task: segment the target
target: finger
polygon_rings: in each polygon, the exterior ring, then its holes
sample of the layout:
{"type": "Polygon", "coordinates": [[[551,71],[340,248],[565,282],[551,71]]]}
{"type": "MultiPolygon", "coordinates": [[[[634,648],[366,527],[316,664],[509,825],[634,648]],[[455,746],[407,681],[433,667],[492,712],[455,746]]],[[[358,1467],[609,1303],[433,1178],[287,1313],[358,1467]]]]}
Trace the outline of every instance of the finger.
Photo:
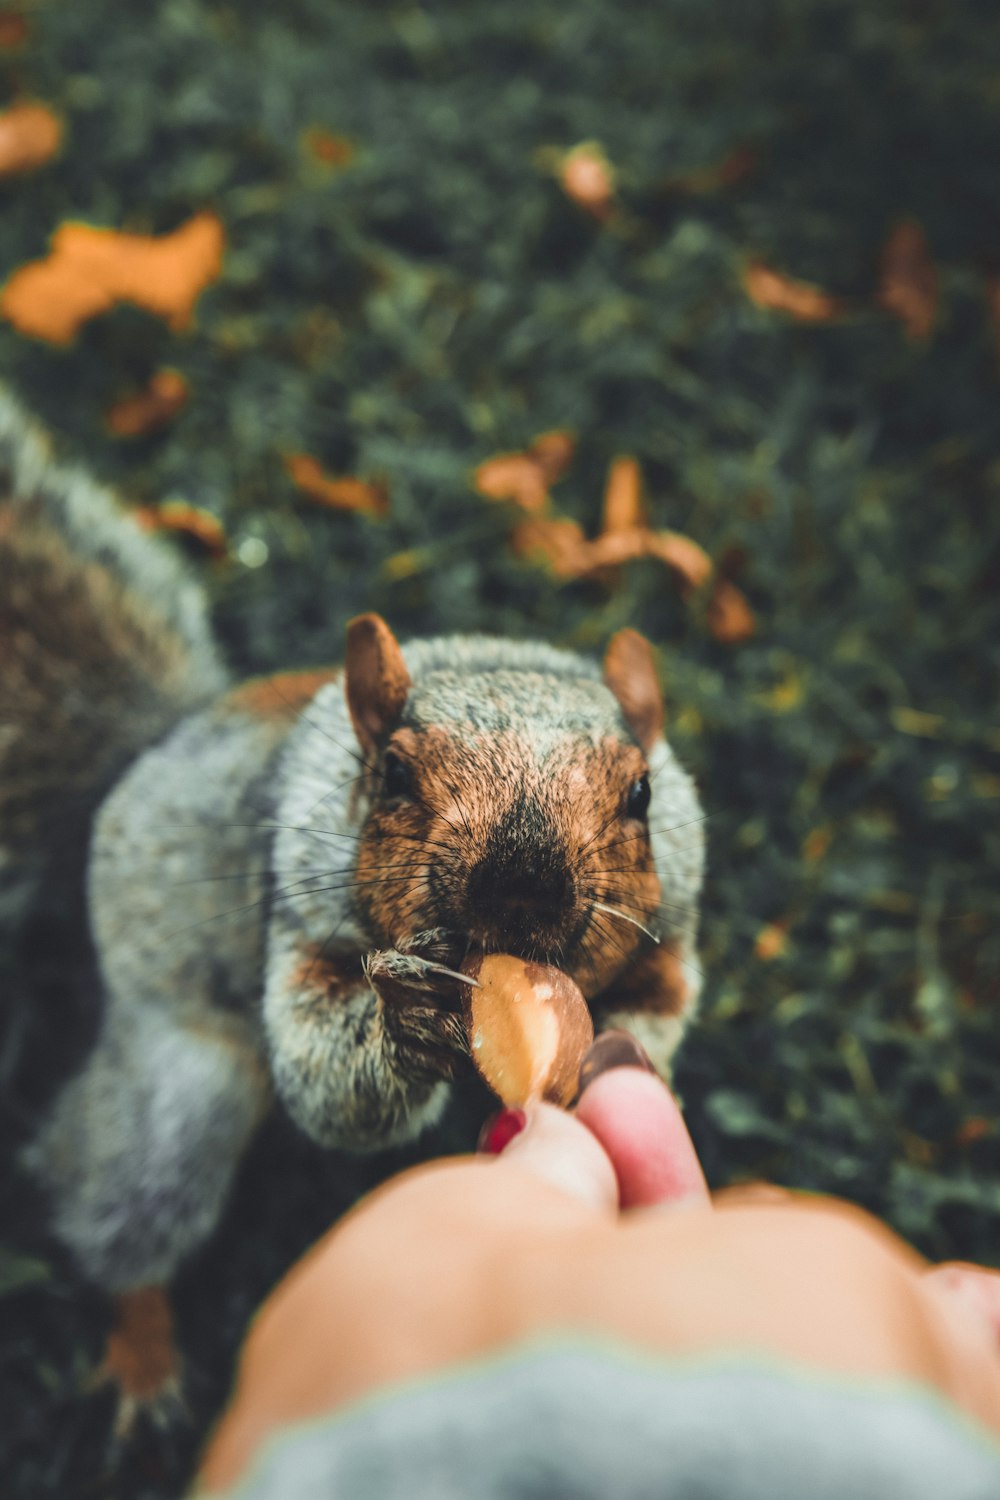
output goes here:
{"type": "Polygon", "coordinates": [[[599,1213],[614,1213],[619,1205],[618,1184],[615,1169],[606,1151],[592,1132],[571,1115],[552,1105],[540,1104],[527,1111],[523,1128],[510,1139],[498,1160],[498,1170],[528,1172],[599,1213]]]}
{"type": "Polygon", "coordinates": [[[612,1163],[617,1180],[620,1207],[628,1208],[680,1202],[709,1204],[709,1192],[701,1166],[675,1098],[655,1075],[635,1067],[615,1067],[598,1075],[584,1090],[575,1108],[575,1117],[597,1138],[612,1163]]]}
{"type": "Polygon", "coordinates": [[[924,1281],[938,1296],[964,1305],[972,1316],[985,1325],[996,1342],[1000,1345],[1000,1271],[964,1262],[947,1262],[925,1271],[924,1281]]]}

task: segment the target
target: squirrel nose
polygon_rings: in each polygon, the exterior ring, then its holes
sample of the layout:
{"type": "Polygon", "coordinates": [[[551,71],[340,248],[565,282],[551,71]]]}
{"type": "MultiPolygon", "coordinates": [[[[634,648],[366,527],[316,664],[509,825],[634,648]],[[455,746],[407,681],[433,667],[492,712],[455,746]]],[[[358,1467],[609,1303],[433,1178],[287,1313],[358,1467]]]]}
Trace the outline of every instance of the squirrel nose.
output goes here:
{"type": "Polygon", "coordinates": [[[467,925],[472,936],[481,936],[505,949],[544,948],[562,934],[575,908],[576,892],[565,849],[557,837],[538,835],[537,820],[522,817],[504,819],[494,833],[482,858],[469,871],[466,888],[467,925]]]}

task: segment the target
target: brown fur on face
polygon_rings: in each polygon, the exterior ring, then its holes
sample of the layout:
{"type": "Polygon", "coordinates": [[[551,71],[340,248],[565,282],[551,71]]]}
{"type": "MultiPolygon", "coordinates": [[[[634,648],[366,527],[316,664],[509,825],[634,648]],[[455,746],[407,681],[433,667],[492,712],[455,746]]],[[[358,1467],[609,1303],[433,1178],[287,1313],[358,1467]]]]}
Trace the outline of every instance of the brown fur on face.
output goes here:
{"type": "Polygon", "coordinates": [[[444,929],[455,935],[456,961],[468,950],[502,951],[554,963],[567,971],[589,997],[598,994],[631,962],[657,909],[660,894],[645,823],[626,814],[628,791],[646,771],[642,750],[610,736],[593,743],[582,737],[564,737],[542,750],[514,732],[462,736],[455,730],[404,727],[391,736],[373,778],[371,810],[358,849],[356,904],[362,920],[380,946],[395,946],[423,930],[444,929]],[[403,764],[410,780],[407,794],[387,797],[382,778],[387,756],[403,764]]]}

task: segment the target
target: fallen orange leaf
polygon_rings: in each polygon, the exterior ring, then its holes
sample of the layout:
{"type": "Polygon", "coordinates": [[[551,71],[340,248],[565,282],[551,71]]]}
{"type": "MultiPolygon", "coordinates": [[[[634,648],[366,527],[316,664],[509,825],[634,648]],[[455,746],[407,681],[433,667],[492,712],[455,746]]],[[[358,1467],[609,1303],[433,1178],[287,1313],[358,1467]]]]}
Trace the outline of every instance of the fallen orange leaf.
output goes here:
{"type": "Polygon", "coordinates": [[[753,303],[762,309],[786,312],[800,322],[830,322],[844,313],[844,303],[812,284],[789,278],[757,261],[746,268],[743,275],[744,288],[753,303]]]}
{"type": "Polygon", "coordinates": [[[314,126],[304,131],[301,139],[303,149],[311,156],[325,165],[334,168],[345,168],[352,162],[355,152],[355,145],[345,137],[333,134],[322,127],[314,126]]]}
{"type": "Polygon", "coordinates": [[[788,949],[788,939],[787,922],[781,921],[765,925],[758,933],[754,947],[755,956],[764,962],[772,961],[782,955],[788,949]]]}
{"type": "Polygon", "coordinates": [[[220,274],[225,239],[222,225],[215,215],[204,211],[170,234],[157,237],[118,232],[72,222],[63,224],[52,237],[50,256],[18,269],[0,292],[0,312],[22,332],[57,343],[69,343],[83,323],[123,301],[143,307],[166,321],[176,330],[188,326],[200,291],[220,274]]]}
{"type": "Polygon", "coordinates": [[[110,431],[117,437],[134,437],[147,435],[169,424],[187,403],[190,393],[188,382],[180,372],[169,368],[154,373],[144,390],[116,402],[105,414],[105,421],[110,431]]]}
{"type": "Polygon", "coordinates": [[[711,634],[718,640],[726,644],[737,644],[753,636],[756,630],[755,616],[745,596],[734,584],[722,578],[716,578],[706,610],[706,623],[711,634]]]}
{"type": "Polygon", "coordinates": [[[916,341],[927,339],[933,330],[938,308],[938,279],[927,239],[921,226],[915,220],[903,220],[894,227],[882,250],[877,300],[881,306],[901,322],[909,338],[916,341]]]}
{"type": "Polygon", "coordinates": [[[31,171],[49,161],[58,151],[62,139],[63,125],[59,117],[44,104],[23,101],[0,113],[0,176],[17,174],[31,171]]]}
{"type": "Polygon", "coordinates": [[[653,544],[654,533],[643,527],[632,527],[610,533],[606,533],[587,543],[585,554],[582,558],[579,572],[581,576],[609,567],[616,567],[626,562],[636,560],[654,555],[653,544]]]}
{"type": "Polygon", "coordinates": [[[689,588],[696,589],[707,583],[713,572],[713,563],[706,551],[697,543],[683,534],[666,531],[652,533],[651,554],[675,571],[689,588]]]}
{"type": "Polygon", "coordinates": [[[609,469],[604,495],[602,533],[608,534],[644,526],[645,516],[642,495],[642,478],[639,463],[634,457],[622,455],[614,459],[609,469]]]}
{"type": "Polygon", "coordinates": [[[156,505],[136,507],[132,513],[138,523],[143,529],[152,531],[163,530],[173,531],[195,540],[216,560],[223,560],[228,554],[228,542],[222,523],[210,512],[182,501],[169,501],[156,505]]]}
{"type": "Polygon", "coordinates": [[[571,461],[575,448],[575,436],[569,431],[557,430],[540,434],[525,451],[500,454],[484,461],[473,472],[472,480],[474,488],[484,497],[497,500],[512,500],[528,512],[541,512],[547,503],[549,487],[563,476],[571,461]]]}
{"type": "Polygon", "coordinates": [[[482,496],[496,500],[512,500],[528,511],[542,511],[548,500],[548,482],[540,466],[526,453],[510,453],[498,455],[485,461],[473,471],[473,486],[482,496]]]}
{"type": "Polygon", "coordinates": [[[593,217],[603,221],[609,216],[613,206],[615,189],[613,168],[599,143],[590,141],[579,144],[562,157],[559,172],[561,186],[569,198],[593,217]]]}
{"type": "Polygon", "coordinates": [[[331,508],[382,517],[388,512],[389,503],[388,491],[383,483],[365,481],[352,476],[330,476],[314,457],[306,454],[288,454],[284,459],[286,470],[296,487],[309,498],[331,508]]]}
{"type": "Polygon", "coordinates": [[[519,522],[511,534],[511,545],[516,555],[527,560],[541,561],[557,578],[568,579],[578,576],[580,558],[588,545],[581,527],[573,519],[562,517],[535,517],[519,522]]]}
{"type": "Polygon", "coordinates": [[[696,543],[676,533],[655,531],[636,526],[605,533],[589,541],[577,523],[566,517],[532,519],[519,524],[511,535],[515,552],[523,557],[539,554],[556,575],[566,580],[590,577],[633,561],[649,558],[659,560],[679,574],[686,585],[702,584],[712,571],[712,562],[696,543]]]}
{"type": "MultiPolygon", "coordinates": [[[[669,531],[654,531],[647,526],[642,494],[642,474],[638,461],[632,456],[620,456],[612,462],[605,488],[602,533],[597,543],[591,544],[592,549],[603,543],[599,556],[609,561],[620,550],[622,560],[646,556],[658,559],[679,575],[688,588],[699,588],[712,576],[713,561],[698,544],[684,535],[669,531]],[[629,538],[615,545],[603,539],[622,535],[629,538]]],[[[604,560],[593,566],[605,566],[604,560]]]]}
{"type": "Polygon", "coordinates": [[[973,1144],[996,1131],[997,1122],[987,1117],[979,1116],[971,1116],[964,1121],[954,1133],[953,1140],[956,1144],[965,1145],[973,1144]]]}

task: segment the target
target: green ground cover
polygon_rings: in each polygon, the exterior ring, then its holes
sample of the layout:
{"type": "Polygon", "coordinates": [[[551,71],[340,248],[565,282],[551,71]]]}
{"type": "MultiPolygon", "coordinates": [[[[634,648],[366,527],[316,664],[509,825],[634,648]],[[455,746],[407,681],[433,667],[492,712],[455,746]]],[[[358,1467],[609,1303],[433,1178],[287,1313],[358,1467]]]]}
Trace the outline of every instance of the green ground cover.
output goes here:
{"type": "MultiPolygon", "coordinates": [[[[250,671],[337,658],[346,618],[375,607],[403,634],[473,629],[542,637],[596,651],[624,623],[643,629],[661,650],[676,746],[702,787],[710,833],[702,944],[704,1006],[677,1075],[713,1183],[753,1176],[839,1193],[876,1210],[927,1254],[1000,1261],[1000,706],[1000,352],[987,294],[1000,264],[1000,16],[992,4],[938,0],[674,0],[657,6],[596,0],[448,0],[420,5],[290,0],[281,8],[176,0],[157,6],[26,4],[27,39],[0,52],[0,106],[25,95],[48,102],[67,122],[62,154],[38,171],[0,181],[0,280],[40,255],[64,219],[163,234],[208,208],[226,228],[225,264],[185,334],[134,308],[117,308],[59,348],[0,325],[0,374],[48,422],[61,448],[142,504],[180,497],[215,512],[229,534],[230,562],[193,561],[213,587],[220,629],[235,665],[250,671]],[[753,638],[727,646],[655,561],[629,563],[612,581],[561,583],[509,552],[512,509],[473,494],[472,466],[551,427],[575,430],[578,453],[554,500],[593,535],[611,457],[634,453],[643,466],[652,521],[690,535],[738,581],[757,617],[753,638]],[[881,248],[901,219],[920,223],[937,270],[934,330],[916,339],[877,300],[881,248]],[[391,504],[384,520],[323,510],[295,491],[283,460],[290,451],[312,454],[330,471],[384,480],[391,504]],[[102,414],[164,365],[184,373],[192,399],[169,428],[129,442],[109,435],[102,414]],[[552,167],[561,150],[599,140],[616,173],[616,209],[601,221],[568,200],[552,167]],[[809,324],[751,302],[742,277],[756,260],[838,298],[838,316],[809,324]],[[354,146],[347,164],[319,160],[307,132],[319,129],[354,146]],[[718,171],[738,151],[745,172],[718,171]]],[[[247,1163],[231,1222],[184,1280],[181,1312],[194,1416],[189,1432],[105,1461],[106,1403],[77,1391],[99,1348],[105,1309],[40,1233],[22,1187],[11,1181],[0,1197],[0,1472],[10,1497],[176,1495],[249,1307],[293,1254],[362,1186],[359,1170],[298,1146],[277,1126],[247,1163]]],[[[17,1004],[3,1017],[2,1082],[16,1081],[19,1037],[37,1021],[17,1004]]],[[[450,1143],[468,1138],[460,1111],[450,1143]]]]}

